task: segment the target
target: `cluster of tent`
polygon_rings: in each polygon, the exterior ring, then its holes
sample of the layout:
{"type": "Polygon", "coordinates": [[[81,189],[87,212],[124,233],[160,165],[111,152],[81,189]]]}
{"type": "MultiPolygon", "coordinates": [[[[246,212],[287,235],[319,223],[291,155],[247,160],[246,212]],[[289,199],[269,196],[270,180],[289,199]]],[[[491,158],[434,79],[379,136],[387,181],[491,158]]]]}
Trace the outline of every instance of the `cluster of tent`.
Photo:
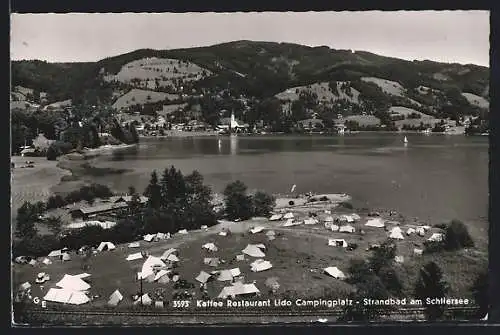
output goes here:
{"type": "Polygon", "coordinates": [[[46,295],[42,298],[47,301],[77,305],[88,303],[90,299],[87,295],[90,285],[82,279],[91,275],[85,273],[80,275],[69,275],[65,274],[61,280],[56,283],[57,288],[50,288],[46,295]]]}
{"type": "Polygon", "coordinates": [[[143,236],[143,240],[148,242],[157,241],[168,239],[172,238],[171,237],[170,233],[163,233],[159,232],[155,234],[148,234],[143,236]]]}

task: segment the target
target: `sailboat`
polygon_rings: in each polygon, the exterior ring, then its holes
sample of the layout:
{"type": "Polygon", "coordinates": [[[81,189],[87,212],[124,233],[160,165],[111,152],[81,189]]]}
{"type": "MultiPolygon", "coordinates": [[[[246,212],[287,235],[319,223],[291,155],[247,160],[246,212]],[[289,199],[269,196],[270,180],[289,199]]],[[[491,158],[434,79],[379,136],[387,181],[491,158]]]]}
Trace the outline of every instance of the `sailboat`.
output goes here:
{"type": "Polygon", "coordinates": [[[406,144],[408,143],[408,140],[406,136],[405,136],[403,141],[405,145],[406,144]]]}

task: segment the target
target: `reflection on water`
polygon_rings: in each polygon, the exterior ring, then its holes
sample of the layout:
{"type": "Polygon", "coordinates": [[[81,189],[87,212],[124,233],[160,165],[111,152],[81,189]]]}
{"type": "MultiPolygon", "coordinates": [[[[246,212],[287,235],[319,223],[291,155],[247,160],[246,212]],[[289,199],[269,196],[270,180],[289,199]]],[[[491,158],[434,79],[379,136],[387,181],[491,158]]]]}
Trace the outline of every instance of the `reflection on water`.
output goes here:
{"type": "Polygon", "coordinates": [[[227,137],[171,138],[163,140],[147,140],[135,151],[125,151],[98,158],[99,166],[131,168],[134,172],[116,176],[96,177],[96,182],[104,183],[124,192],[131,183],[139,190],[143,190],[148,184],[151,171],[173,165],[187,174],[196,169],[203,174],[207,183],[217,192],[222,191],[227,183],[240,178],[251,189],[261,189],[275,193],[285,193],[290,191],[290,185],[297,184],[298,191],[331,192],[346,192],[367,206],[394,209],[408,215],[438,220],[442,219],[459,218],[464,220],[487,216],[488,194],[488,138],[408,134],[409,145],[402,144],[400,134],[347,134],[343,136],[265,136],[259,137],[235,136],[227,137]]]}

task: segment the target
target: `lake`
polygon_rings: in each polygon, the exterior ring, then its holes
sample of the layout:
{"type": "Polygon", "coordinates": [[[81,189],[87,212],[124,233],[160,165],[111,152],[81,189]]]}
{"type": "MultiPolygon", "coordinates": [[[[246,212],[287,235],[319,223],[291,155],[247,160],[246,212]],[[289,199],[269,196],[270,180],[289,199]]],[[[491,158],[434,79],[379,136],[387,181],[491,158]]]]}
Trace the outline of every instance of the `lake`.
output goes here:
{"type": "Polygon", "coordinates": [[[283,135],[261,136],[169,138],[159,139],[143,139],[137,148],[98,157],[93,164],[99,167],[129,168],[134,171],[123,174],[92,178],[96,182],[106,184],[120,191],[126,191],[130,184],[142,193],[154,168],[160,173],[165,168],[173,165],[186,175],[196,169],[205,176],[205,181],[215,192],[221,192],[227,183],[239,179],[251,189],[261,189],[269,192],[286,194],[296,184],[296,192],[347,193],[353,197],[355,205],[378,209],[393,209],[405,215],[434,223],[455,218],[465,221],[487,223],[488,203],[488,137],[406,134],[410,143],[403,145],[403,134],[360,133],[341,136],[287,136],[283,135]]]}

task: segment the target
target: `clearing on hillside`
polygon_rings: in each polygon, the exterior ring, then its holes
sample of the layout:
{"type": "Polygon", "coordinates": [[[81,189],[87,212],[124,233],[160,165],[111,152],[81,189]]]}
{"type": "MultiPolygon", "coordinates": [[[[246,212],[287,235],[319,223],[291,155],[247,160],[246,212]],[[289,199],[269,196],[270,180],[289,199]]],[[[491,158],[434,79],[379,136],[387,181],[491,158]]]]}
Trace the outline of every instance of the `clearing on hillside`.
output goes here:
{"type": "Polygon", "coordinates": [[[315,93],[318,97],[318,102],[322,102],[328,105],[337,100],[343,99],[353,103],[359,103],[359,96],[360,92],[349,86],[349,82],[338,81],[337,84],[336,92],[332,92],[328,82],[315,83],[307,86],[303,86],[293,87],[275,95],[275,97],[283,101],[295,101],[299,99],[300,93],[304,92],[315,93]],[[345,88],[342,88],[343,84],[345,88]]]}
{"type": "Polygon", "coordinates": [[[153,103],[165,100],[175,100],[179,98],[179,95],[165,93],[139,89],[132,89],[127,93],[123,95],[116,100],[112,106],[112,108],[117,109],[127,108],[128,107],[139,104],[153,103]]]}
{"type": "Polygon", "coordinates": [[[403,97],[404,97],[405,90],[402,85],[396,82],[384,79],[373,77],[362,77],[361,80],[373,83],[380,87],[384,93],[396,96],[403,97]]]}
{"type": "Polygon", "coordinates": [[[471,93],[462,93],[462,96],[466,98],[469,103],[470,104],[476,106],[480,108],[487,109],[489,108],[489,101],[482,97],[471,93]]]}

